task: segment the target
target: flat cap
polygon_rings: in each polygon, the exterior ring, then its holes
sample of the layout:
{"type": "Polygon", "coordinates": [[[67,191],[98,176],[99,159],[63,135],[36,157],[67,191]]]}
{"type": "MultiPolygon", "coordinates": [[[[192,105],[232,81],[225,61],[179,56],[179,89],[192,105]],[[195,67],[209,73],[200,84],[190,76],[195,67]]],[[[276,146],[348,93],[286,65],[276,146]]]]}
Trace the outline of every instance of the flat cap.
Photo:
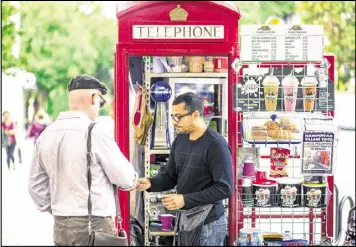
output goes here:
{"type": "Polygon", "coordinates": [[[103,95],[107,94],[107,87],[97,79],[96,78],[89,75],[83,74],[71,79],[67,86],[68,92],[79,89],[98,89],[102,92],[102,96],[103,95]]]}

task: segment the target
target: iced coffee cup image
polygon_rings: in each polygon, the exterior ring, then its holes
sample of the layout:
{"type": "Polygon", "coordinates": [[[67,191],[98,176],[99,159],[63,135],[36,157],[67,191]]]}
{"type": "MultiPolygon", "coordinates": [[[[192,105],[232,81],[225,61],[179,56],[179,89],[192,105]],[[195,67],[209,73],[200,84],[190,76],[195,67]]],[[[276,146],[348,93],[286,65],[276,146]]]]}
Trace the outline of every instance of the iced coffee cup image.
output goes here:
{"type": "Polygon", "coordinates": [[[265,107],[267,112],[268,111],[276,111],[278,99],[278,91],[280,83],[279,79],[275,76],[271,75],[267,75],[269,76],[266,76],[262,83],[264,87],[265,107]]]}
{"type": "Polygon", "coordinates": [[[313,111],[314,109],[315,97],[316,99],[317,85],[318,83],[316,78],[313,76],[305,76],[302,80],[301,84],[302,86],[303,98],[303,102],[304,110],[307,111],[313,111]]]}
{"type": "Polygon", "coordinates": [[[295,76],[290,74],[291,75],[286,76],[282,81],[283,93],[284,101],[284,105],[285,111],[295,111],[297,98],[298,88],[299,81],[298,80],[295,76]]]}

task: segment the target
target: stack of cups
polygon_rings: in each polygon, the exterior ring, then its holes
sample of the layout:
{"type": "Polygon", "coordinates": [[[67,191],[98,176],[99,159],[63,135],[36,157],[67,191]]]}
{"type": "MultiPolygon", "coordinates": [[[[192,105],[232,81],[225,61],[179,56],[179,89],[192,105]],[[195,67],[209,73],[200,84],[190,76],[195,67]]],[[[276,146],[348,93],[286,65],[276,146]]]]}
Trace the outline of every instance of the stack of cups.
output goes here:
{"type": "Polygon", "coordinates": [[[252,159],[248,159],[244,161],[244,162],[242,174],[243,175],[242,192],[242,203],[244,207],[252,207],[254,202],[253,198],[252,185],[252,181],[255,177],[255,168],[252,159]]]}
{"type": "Polygon", "coordinates": [[[249,178],[243,178],[242,191],[242,201],[243,207],[253,207],[254,203],[253,196],[252,186],[251,179],[249,178]]]}

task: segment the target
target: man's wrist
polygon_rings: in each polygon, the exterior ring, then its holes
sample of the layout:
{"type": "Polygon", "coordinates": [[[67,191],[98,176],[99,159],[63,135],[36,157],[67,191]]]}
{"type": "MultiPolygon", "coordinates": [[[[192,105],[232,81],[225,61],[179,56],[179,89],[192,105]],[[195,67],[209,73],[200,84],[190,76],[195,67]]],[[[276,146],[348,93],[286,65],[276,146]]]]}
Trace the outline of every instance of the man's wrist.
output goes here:
{"type": "Polygon", "coordinates": [[[152,185],[151,180],[148,178],[147,177],[149,184],[148,189],[151,189],[152,185]]]}

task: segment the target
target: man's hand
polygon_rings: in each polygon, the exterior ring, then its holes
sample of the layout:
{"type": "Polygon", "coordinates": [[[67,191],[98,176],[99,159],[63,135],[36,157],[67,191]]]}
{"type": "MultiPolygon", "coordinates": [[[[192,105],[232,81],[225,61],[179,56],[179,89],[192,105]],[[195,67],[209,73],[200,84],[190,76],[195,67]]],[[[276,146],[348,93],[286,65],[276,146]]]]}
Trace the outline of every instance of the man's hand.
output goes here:
{"type": "Polygon", "coordinates": [[[170,210],[176,210],[181,208],[184,207],[185,204],[183,195],[179,194],[172,194],[168,195],[164,195],[162,201],[162,202],[167,209],[170,210]]]}
{"type": "Polygon", "coordinates": [[[145,177],[143,178],[138,178],[136,188],[136,190],[141,191],[145,191],[150,188],[151,188],[151,183],[149,179],[145,177]]]}

